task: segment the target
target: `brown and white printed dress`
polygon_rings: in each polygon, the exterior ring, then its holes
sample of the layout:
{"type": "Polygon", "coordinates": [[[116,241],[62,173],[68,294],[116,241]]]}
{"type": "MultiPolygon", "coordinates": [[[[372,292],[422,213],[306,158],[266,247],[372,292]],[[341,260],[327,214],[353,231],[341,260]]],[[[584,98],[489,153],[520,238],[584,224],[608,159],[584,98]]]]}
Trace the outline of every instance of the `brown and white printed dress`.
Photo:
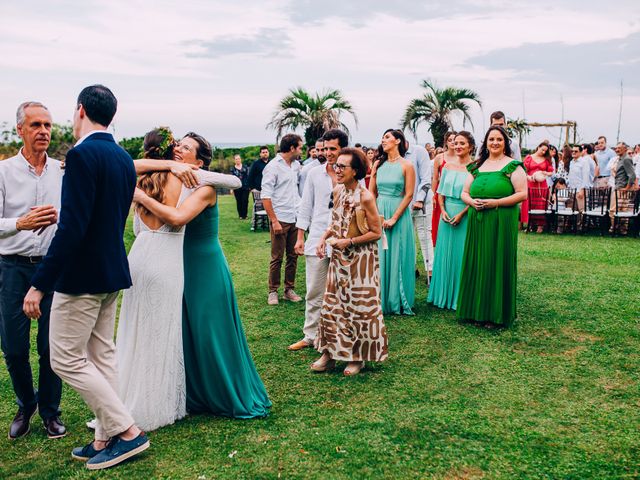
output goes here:
{"type": "MultiPolygon", "coordinates": [[[[350,246],[343,250],[333,249],[328,270],[326,289],[321,310],[316,347],[320,353],[328,352],[332,359],[350,362],[363,361],[384,361],[388,355],[388,344],[380,300],[380,277],[378,251],[378,243],[374,242],[350,246]]],[[[356,208],[360,203],[361,186],[357,186],[352,192],[342,185],[338,185],[330,228],[335,239],[347,239],[347,233],[356,208]]]]}

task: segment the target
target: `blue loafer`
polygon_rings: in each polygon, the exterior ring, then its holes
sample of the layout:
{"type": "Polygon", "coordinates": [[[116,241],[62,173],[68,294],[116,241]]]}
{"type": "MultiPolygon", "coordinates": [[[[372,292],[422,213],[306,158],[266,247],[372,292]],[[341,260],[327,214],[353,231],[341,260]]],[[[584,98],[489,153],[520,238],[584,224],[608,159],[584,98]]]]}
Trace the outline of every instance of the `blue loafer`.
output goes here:
{"type": "Polygon", "coordinates": [[[147,449],[150,445],[148,437],[142,431],[139,436],[129,441],[124,440],[120,437],[116,437],[112,439],[106,448],[93,457],[89,459],[86,465],[88,469],[95,470],[108,468],[116,465],[138,454],[147,449]]]}
{"type": "Polygon", "coordinates": [[[90,443],[83,447],[77,447],[73,449],[71,455],[73,459],[81,461],[87,461],[95,456],[104,450],[95,450],[93,446],[93,442],[90,443]]]}

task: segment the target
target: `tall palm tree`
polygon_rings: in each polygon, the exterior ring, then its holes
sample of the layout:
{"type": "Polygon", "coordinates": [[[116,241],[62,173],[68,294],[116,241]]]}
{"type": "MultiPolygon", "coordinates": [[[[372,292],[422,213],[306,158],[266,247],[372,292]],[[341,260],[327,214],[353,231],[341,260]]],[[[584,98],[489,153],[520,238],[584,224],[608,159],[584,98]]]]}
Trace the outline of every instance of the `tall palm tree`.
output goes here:
{"type": "Polygon", "coordinates": [[[299,128],[304,128],[305,143],[310,146],[328,130],[334,128],[341,128],[349,135],[348,127],[339,120],[342,113],[351,113],[357,127],[357,117],[352,106],[343,96],[339,90],[326,90],[320,93],[311,94],[302,88],[290,89],[289,93],[280,101],[277,109],[267,127],[276,130],[278,140],[282,135],[283,131],[289,129],[293,131],[299,128]]]}
{"type": "Polygon", "coordinates": [[[473,126],[469,113],[470,107],[470,102],[474,102],[481,106],[481,102],[477,93],[468,89],[461,89],[453,87],[439,88],[432,82],[424,79],[421,85],[426,91],[423,97],[411,100],[401,121],[401,127],[410,131],[416,137],[417,128],[421,122],[429,125],[429,131],[433,134],[435,146],[443,146],[445,133],[451,129],[451,117],[454,112],[462,112],[464,122],[468,121],[473,126]]]}

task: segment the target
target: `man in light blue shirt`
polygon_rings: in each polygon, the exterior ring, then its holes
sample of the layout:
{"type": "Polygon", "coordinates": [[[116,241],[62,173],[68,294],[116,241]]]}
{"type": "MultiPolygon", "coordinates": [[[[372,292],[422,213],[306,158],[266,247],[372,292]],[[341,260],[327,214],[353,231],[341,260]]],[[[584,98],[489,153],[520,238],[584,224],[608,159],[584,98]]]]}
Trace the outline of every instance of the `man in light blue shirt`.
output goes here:
{"type": "Polygon", "coordinates": [[[297,210],[300,200],[298,189],[298,177],[300,169],[300,164],[298,160],[302,147],[302,140],[297,134],[286,134],[280,142],[280,153],[266,165],[263,171],[261,190],[261,197],[270,222],[271,244],[271,259],[269,273],[269,286],[268,305],[275,305],[279,304],[278,295],[278,290],[280,286],[282,261],[286,250],[285,282],[284,299],[294,302],[298,302],[302,300],[294,291],[297,262],[297,256],[295,252],[295,245],[297,237],[297,230],[295,226],[297,210]]]}
{"type": "Polygon", "coordinates": [[[315,144],[315,147],[313,147],[314,154],[313,158],[305,160],[305,161],[300,172],[298,188],[300,197],[302,197],[305,183],[307,176],[311,169],[319,165],[324,163],[326,159],[324,155],[324,143],[322,139],[318,139],[315,144]]]}
{"type": "Polygon", "coordinates": [[[599,172],[596,178],[595,186],[599,188],[606,188],[608,185],[609,178],[611,174],[611,162],[617,155],[612,149],[607,146],[607,140],[605,136],[600,136],[597,141],[595,148],[595,153],[597,164],[599,168],[599,172]]]}
{"type": "Polygon", "coordinates": [[[581,145],[574,145],[572,148],[572,160],[569,166],[569,174],[567,179],[568,187],[577,191],[576,196],[578,211],[582,212],[584,209],[584,189],[590,187],[590,169],[587,157],[582,156],[583,148],[581,145]]]}
{"type": "Polygon", "coordinates": [[[425,271],[429,279],[433,263],[433,246],[431,234],[432,224],[432,214],[433,210],[431,185],[433,169],[433,163],[428,154],[425,148],[417,145],[411,145],[406,141],[407,150],[405,156],[406,159],[412,162],[416,175],[416,179],[413,197],[411,207],[411,211],[415,229],[418,238],[422,253],[425,271]]]}

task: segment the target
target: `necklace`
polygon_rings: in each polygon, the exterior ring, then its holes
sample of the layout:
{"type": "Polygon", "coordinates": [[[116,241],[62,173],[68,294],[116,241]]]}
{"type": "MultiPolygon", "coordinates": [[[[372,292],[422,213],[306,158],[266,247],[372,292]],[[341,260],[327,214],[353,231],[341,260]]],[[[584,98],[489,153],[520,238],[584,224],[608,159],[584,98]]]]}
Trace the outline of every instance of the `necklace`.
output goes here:
{"type": "Polygon", "coordinates": [[[402,156],[398,155],[398,156],[392,159],[388,159],[387,161],[391,163],[395,163],[397,160],[402,158],[402,156]]]}

